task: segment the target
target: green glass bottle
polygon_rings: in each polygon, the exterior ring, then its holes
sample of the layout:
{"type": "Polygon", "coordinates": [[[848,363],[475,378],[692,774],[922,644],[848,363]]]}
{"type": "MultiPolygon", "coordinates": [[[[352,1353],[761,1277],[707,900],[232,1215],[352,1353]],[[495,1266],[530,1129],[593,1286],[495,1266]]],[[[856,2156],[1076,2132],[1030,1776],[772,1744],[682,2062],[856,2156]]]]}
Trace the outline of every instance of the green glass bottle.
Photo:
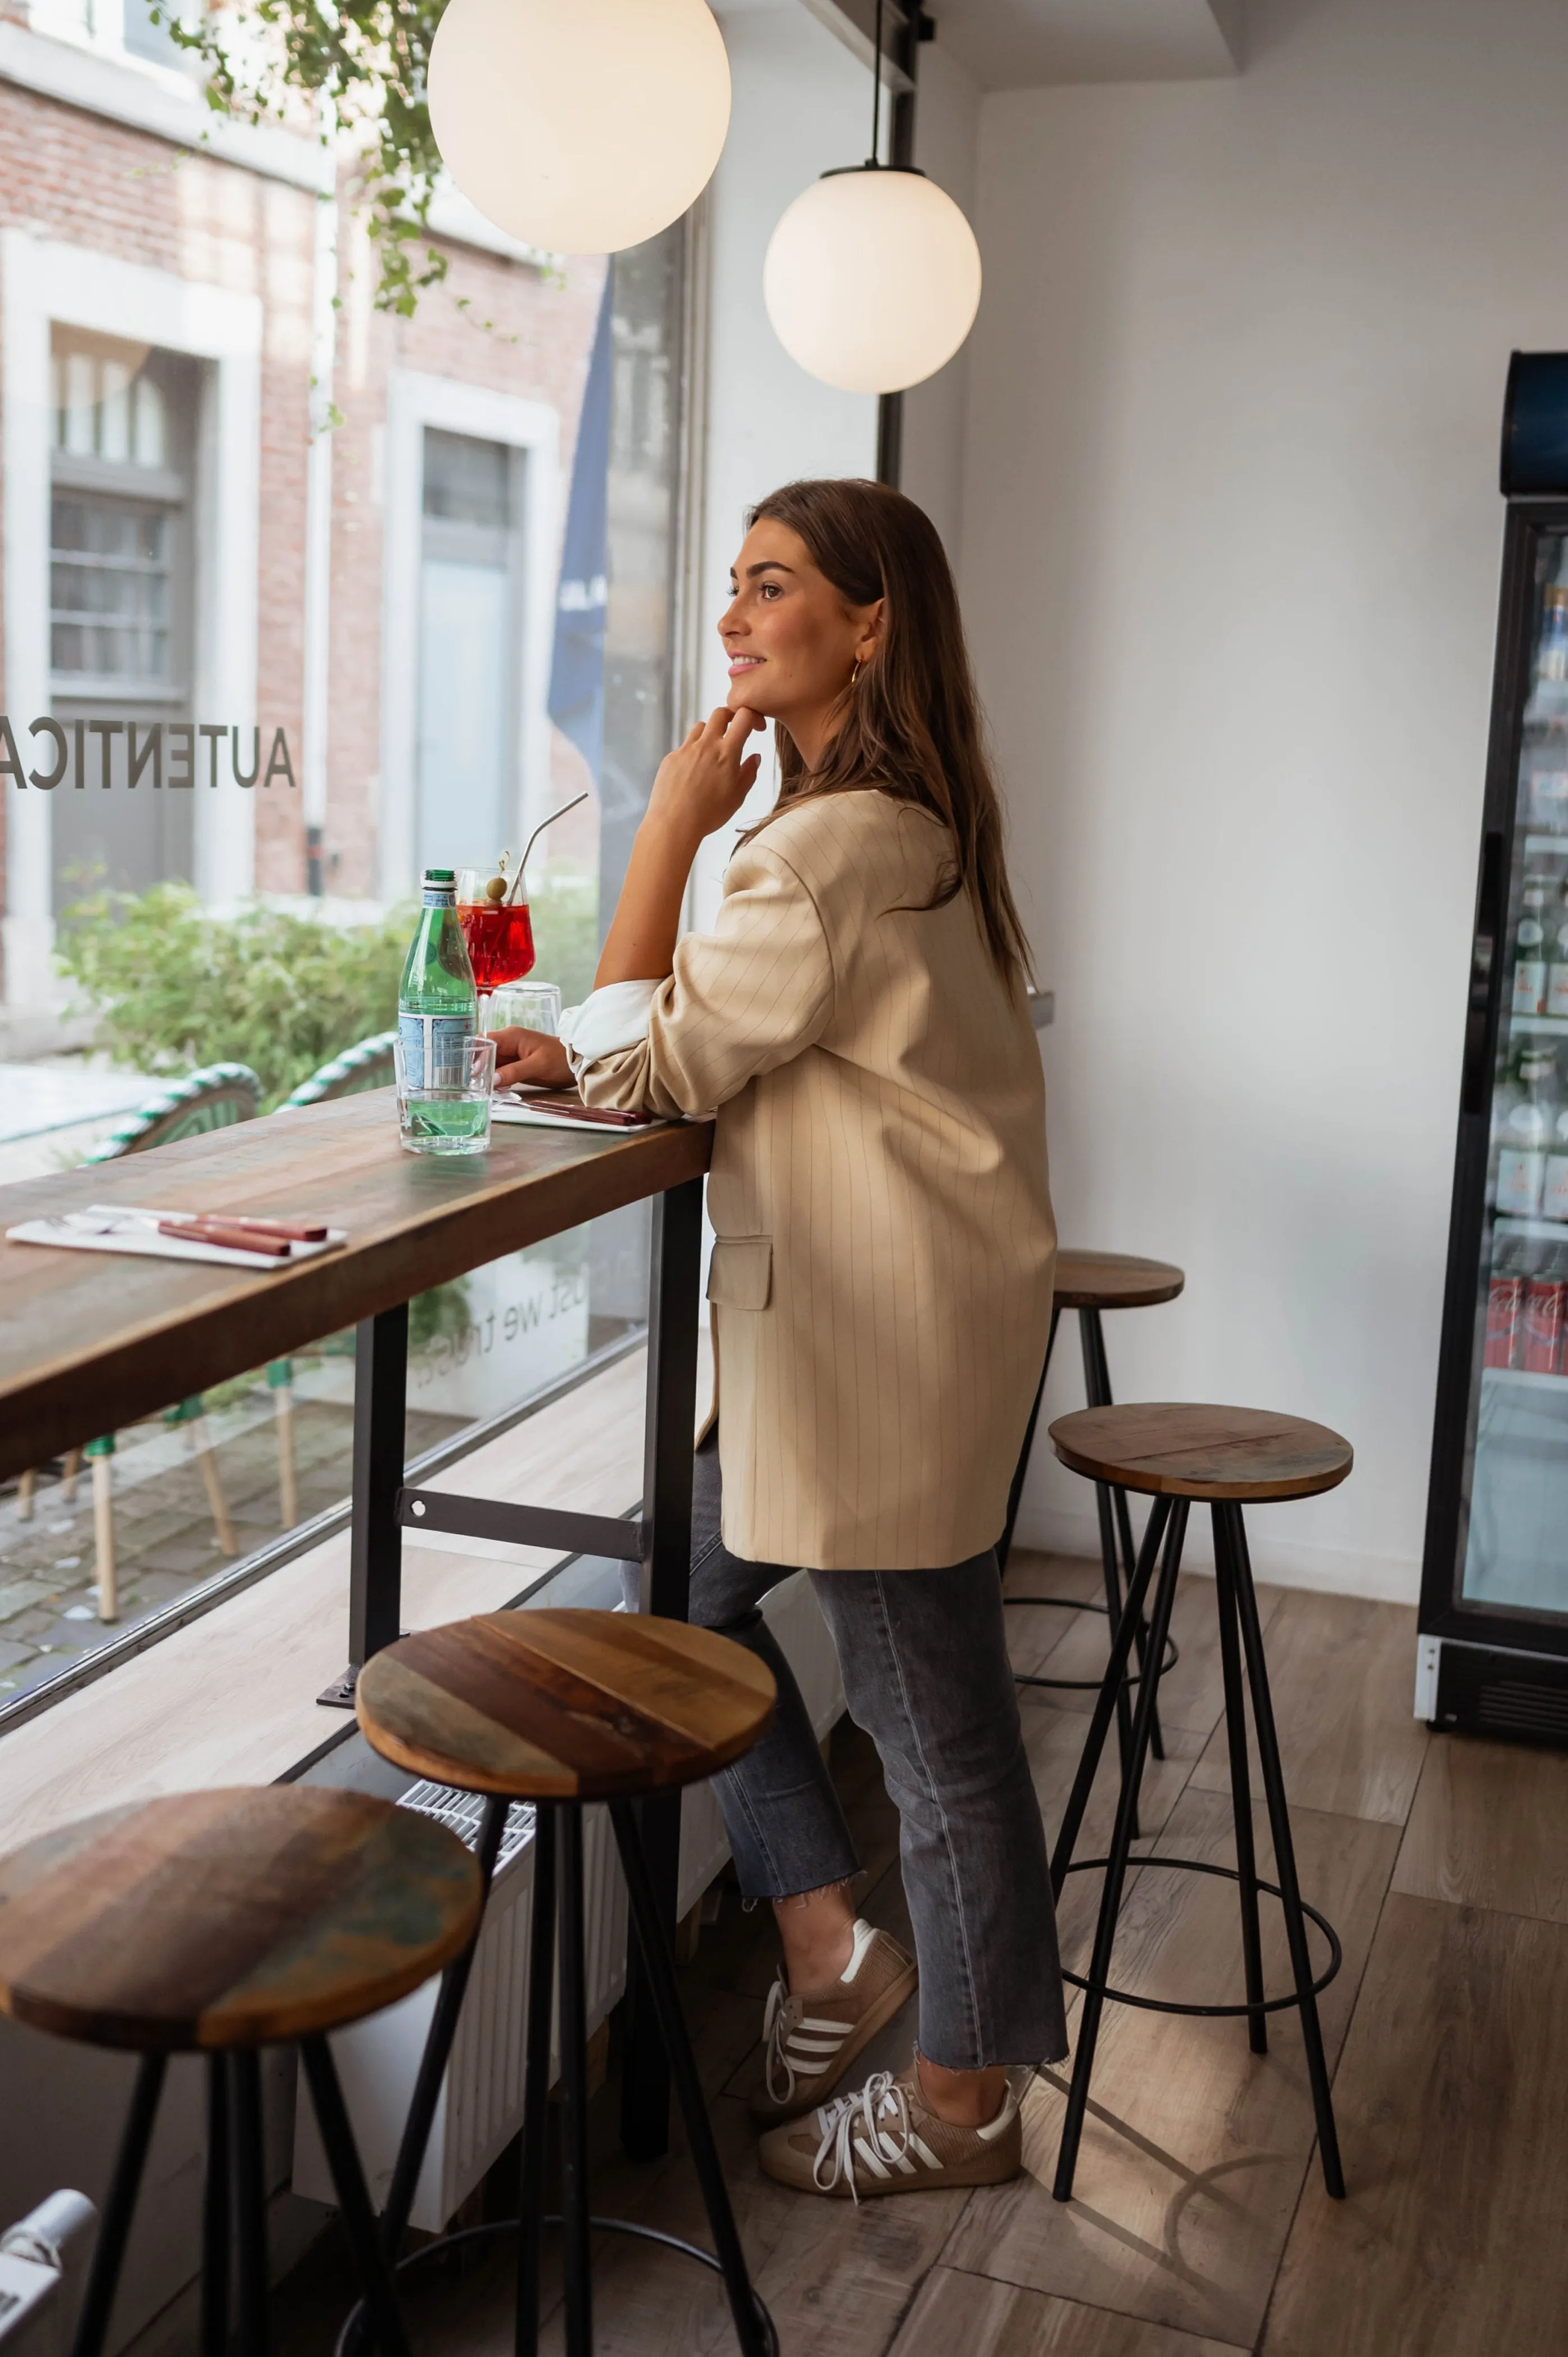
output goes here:
{"type": "Polygon", "coordinates": [[[399,991],[398,1027],[408,1085],[417,1087],[454,1081],[463,1066],[462,1041],[478,1031],[478,998],[475,980],[456,908],[456,880],[453,869],[431,867],[424,872],[421,918],[407,955],[399,991]]]}

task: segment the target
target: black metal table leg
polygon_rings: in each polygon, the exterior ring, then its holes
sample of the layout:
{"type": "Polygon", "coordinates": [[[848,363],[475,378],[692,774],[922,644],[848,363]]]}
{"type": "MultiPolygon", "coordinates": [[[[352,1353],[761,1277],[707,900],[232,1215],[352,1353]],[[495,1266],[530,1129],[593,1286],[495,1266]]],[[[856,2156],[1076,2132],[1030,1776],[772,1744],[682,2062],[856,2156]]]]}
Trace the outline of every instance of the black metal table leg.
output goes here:
{"type": "MultiPolygon", "coordinates": [[[[1053,2190],[1055,2200],[1067,2202],[1071,2191],[1132,1839],[1135,1795],[1148,1746],[1155,1690],[1153,1679],[1141,1683],[1133,1728],[1132,1770],[1123,1781],[1105,1876],[1091,1964],[1079,2019],[1074,2062],[1053,2190]]],[[[1161,1570],[1151,1616],[1151,1652],[1161,1660],[1174,1601],[1188,1508],[1186,1499],[1177,1499],[1172,1508],[1161,1570]]],[[[1130,1598],[1112,1653],[1112,1673],[1108,1673],[1107,1686],[1122,1676],[1143,1598],[1141,1594],[1130,1598]]]]}
{"type": "Polygon", "coordinates": [[[587,2104],[582,1807],[575,1802],[557,1804],[561,1855],[558,1915],[560,1939],[561,2160],[565,2357],[593,2357],[587,2163],[587,2104]]]}
{"type": "Polygon", "coordinates": [[[207,2061],[207,2141],[202,2235],[202,2274],[200,2294],[200,2357],[225,2357],[230,2326],[230,2250],[231,2177],[229,2164],[229,2112],[226,2062],[222,2054],[211,2054],[207,2061]]]}
{"type": "MultiPolygon", "coordinates": [[[[1264,1994],[1256,1866],[1236,1596],[1236,1578],[1228,1519],[1221,1505],[1211,1508],[1215,1546],[1216,1589],[1235,1835],[1246,1992],[1249,2004],[1261,2007],[1264,1994]]],[[[1251,2050],[1259,2054],[1267,2051],[1267,2018],[1260,2008],[1248,2016],[1251,2050]]]]}
{"type": "Polygon", "coordinates": [[[266,2357],[269,2341],[270,2271],[268,2266],[263,2148],[259,2060],[254,2050],[238,2050],[228,2057],[231,2091],[231,2171],[234,2197],[239,2340],[242,2357],[266,2357]]]}
{"type": "MultiPolygon", "coordinates": [[[[698,1282],[701,1253],[702,1181],[693,1179],[664,1193],[654,1205],[650,1283],[648,1388],[645,1432],[643,1609],[683,1622],[688,1612],[698,1335],[698,1282]]],[[[623,2147],[632,2159],[654,2159],[669,2148],[670,2069],[637,1942],[628,1936],[621,2121],[623,2147]]],[[[661,1918],[672,1937],[678,1892],[682,1796],[671,1792],[638,1803],[643,1852],[661,1918]]]]}
{"type": "Polygon", "coordinates": [[[393,2258],[406,2228],[484,1919],[484,1914],[510,1804],[504,1796],[489,1796],[486,1803],[477,1850],[481,1883],[480,1913],[472,1940],[443,1975],[380,2227],[383,2249],[393,2258]]]}
{"type": "Polygon", "coordinates": [[[1015,1531],[1061,1312],[1053,1302],[1045,1360],[1010,1488],[1004,1528],[996,1551],[999,1570],[1004,1575],[1015,1531]]]}
{"type": "Polygon", "coordinates": [[[300,2040],[301,2058],[344,2225],[381,2357],[408,2357],[408,2345],[391,2274],[381,2246],[375,2218],[330,2050],[325,2035],[314,2035],[300,2040]]]}
{"type": "Polygon", "coordinates": [[[372,1654],[398,1640],[401,1619],[401,1526],[396,1504],[403,1476],[408,1331],[407,1303],[360,1322],[356,1330],[349,1668],[317,1698],[328,1706],[351,1708],[358,1671],[372,1654]]]}
{"type": "Polygon", "coordinates": [[[666,1931],[640,1846],[635,1816],[628,1802],[611,1802],[610,1813],[628,1890],[633,1925],[644,1953],[648,1985],[670,2057],[696,2171],[725,2286],[737,2339],[746,2357],[773,2357],[774,2337],[752,2288],[683,2017],[666,1931]]]}
{"type": "Polygon", "coordinates": [[[140,2061],[129,2112],[89,2270],[72,2346],[72,2357],[101,2357],[157,2111],[166,2071],[166,2057],[150,2053],[140,2061]]]}
{"type": "Polygon", "coordinates": [[[524,2113],[521,2139],[516,2338],[516,2357],[537,2357],[541,2296],[541,2230],[543,2222],[556,1915],[556,1810],[543,1803],[537,1808],[534,1836],[524,2113]]]}
{"type": "Polygon", "coordinates": [[[1344,2199],[1345,2188],[1298,1880],[1259,1617],[1241,1510],[1234,1502],[1215,1506],[1216,1518],[1225,1515],[1237,1603],[1280,1891],[1319,2141],[1320,2159],[1326,2190],[1333,2199],[1344,2199]]]}

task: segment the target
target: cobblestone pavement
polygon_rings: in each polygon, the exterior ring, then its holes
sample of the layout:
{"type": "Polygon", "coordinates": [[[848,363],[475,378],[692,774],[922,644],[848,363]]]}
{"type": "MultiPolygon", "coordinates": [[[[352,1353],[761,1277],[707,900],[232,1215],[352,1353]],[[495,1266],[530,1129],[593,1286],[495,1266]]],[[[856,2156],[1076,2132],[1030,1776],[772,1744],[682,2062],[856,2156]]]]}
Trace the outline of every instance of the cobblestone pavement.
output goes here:
{"type": "MultiPolygon", "coordinates": [[[[208,1416],[219,1476],[233,1527],[238,1555],[227,1557],[220,1546],[188,1426],[169,1427],[156,1417],[116,1434],[114,1520],[120,1614],[112,1626],[99,1620],[91,1465],[84,1464],[70,1497],[60,1462],[38,1469],[31,1519],[22,1519],[16,1483],[0,1487],[0,1705],[48,1681],[80,1658],[282,1534],[277,1430],[273,1395],[260,1373],[249,1383],[228,1384],[208,1416]]],[[[294,1417],[298,1514],[302,1522],[343,1501],[349,1492],[352,1446],[351,1372],[344,1367],[338,1398],[296,1392],[294,1417]]],[[[461,1418],[410,1413],[407,1421],[407,1454],[414,1457],[459,1428],[461,1418]]]]}

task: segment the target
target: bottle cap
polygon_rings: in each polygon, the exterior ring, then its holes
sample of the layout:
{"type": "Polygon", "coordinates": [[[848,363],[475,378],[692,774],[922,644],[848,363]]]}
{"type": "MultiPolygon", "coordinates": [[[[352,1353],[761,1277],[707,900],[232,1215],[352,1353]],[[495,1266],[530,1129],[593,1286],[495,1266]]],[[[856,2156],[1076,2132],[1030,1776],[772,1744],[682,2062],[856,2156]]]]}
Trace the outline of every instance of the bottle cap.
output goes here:
{"type": "Polygon", "coordinates": [[[448,867],[426,867],[423,873],[425,885],[437,887],[455,884],[455,870],[448,867]]]}

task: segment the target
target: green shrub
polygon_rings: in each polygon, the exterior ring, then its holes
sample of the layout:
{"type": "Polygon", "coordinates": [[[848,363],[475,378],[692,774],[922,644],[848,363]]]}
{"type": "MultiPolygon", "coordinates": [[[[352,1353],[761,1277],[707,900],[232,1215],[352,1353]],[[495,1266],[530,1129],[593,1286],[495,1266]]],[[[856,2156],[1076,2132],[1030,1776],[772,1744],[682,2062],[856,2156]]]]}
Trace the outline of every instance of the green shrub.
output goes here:
{"type": "Polygon", "coordinates": [[[164,882],[139,895],[101,890],[66,910],[55,954],[86,1006],[99,1016],[98,1043],[115,1062],[151,1073],[177,1075],[222,1060],[242,1062],[255,1071],[263,1085],[263,1110],[271,1109],[323,1063],[369,1035],[395,1027],[398,982],[414,921],[411,911],[396,910],[375,925],[344,928],[256,902],[223,918],[209,914],[188,884],[164,882]]]}

